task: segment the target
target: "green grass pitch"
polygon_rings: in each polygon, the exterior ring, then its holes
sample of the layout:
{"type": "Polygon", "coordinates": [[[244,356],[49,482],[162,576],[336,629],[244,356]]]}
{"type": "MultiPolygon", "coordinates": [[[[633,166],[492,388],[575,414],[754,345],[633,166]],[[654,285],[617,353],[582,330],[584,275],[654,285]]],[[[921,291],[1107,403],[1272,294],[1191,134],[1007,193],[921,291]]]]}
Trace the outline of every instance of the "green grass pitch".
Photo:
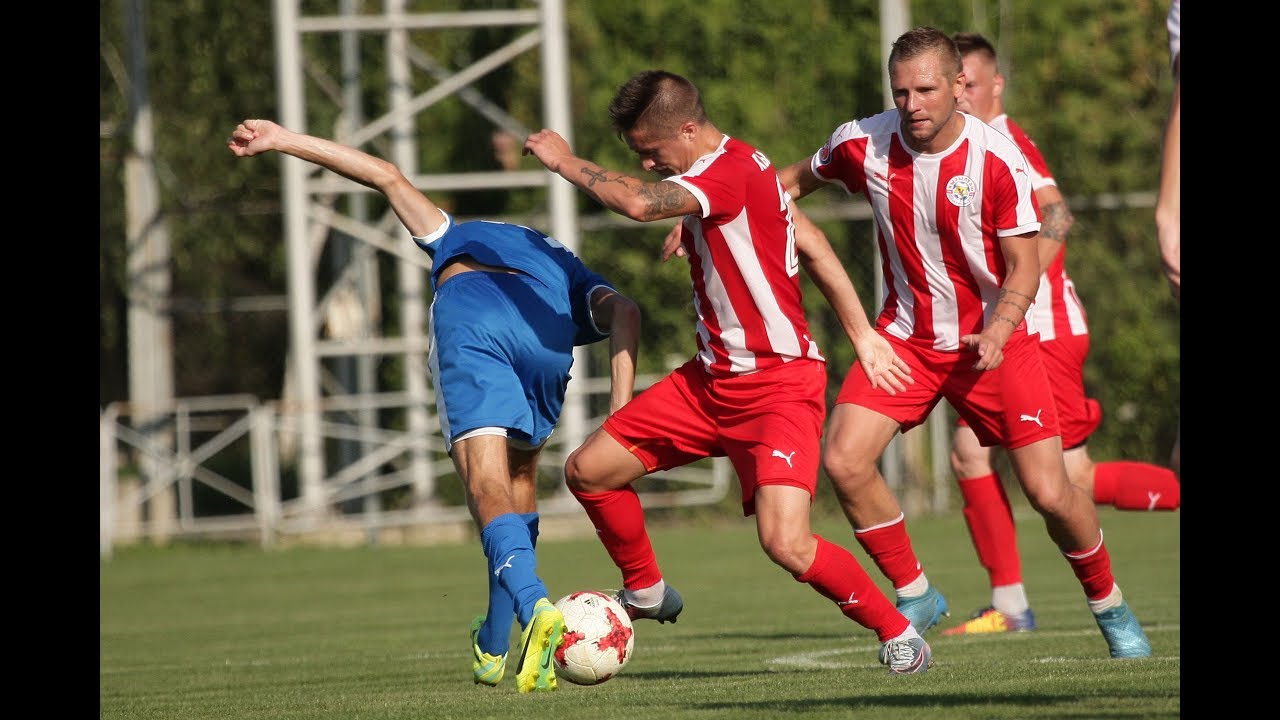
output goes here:
{"type": "MultiPolygon", "coordinates": [[[[766,560],[749,518],[650,528],[665,576],[683,595],[687,606],[676,625],[637,621],[635,654],[624,672],[598,687],[563,684],[557,693],[521,695],[514,690],[514,667],[496,689],[471,683],[468,626],[486,603],[485,571],[479,543],[426,547],[294,548],[271,551],[226,544],[120,548],[100,566],[100,719],[323,720],[578,718],[773,720],[780,718],[1180,718],[1180,513],[1131,513],[1098,509],[1117,579],[1153,644],[1153,658],[1111,661],[1073,573],[1047,538],[1041,519],[1024,509],[1018,515],[1024,575],[1039,630],[1015,635],[944,637],[929,630],[936,666],[925,675],[890,677],[878,662],[875,635],[844,618],[833,605],[766,560]]],[[[910,519],[907,526],[929,578],[948,598],[953,614],[940,627],[949,627],[989,601],[989,590],[959,513],[910,519]]],[[[573,589],[618,587],[618,574],[594,537],[539,542],[539,571],[555,600],[573,589]]],[[[814,531],[852,550],[874,578],[881,577],[841,521],[821,521],[814,531]]]]}

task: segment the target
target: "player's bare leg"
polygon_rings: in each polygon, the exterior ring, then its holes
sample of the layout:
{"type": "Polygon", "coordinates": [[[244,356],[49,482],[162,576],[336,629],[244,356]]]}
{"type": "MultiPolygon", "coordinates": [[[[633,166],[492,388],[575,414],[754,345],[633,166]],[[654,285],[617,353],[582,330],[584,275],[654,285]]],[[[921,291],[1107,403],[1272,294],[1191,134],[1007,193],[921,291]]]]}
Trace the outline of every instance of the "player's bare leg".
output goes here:
{"type": "Polygon", "coordinates": [[[1043,517],[1050,536],[1066,558],[1080,581],[1090,608],[1114,658],[1148,657],[1151,653],[1151,646],[1139,623],[1127,604],[1112,574],[1110,559],[1098,521],[1095,505],[1085,492],[1068,480],[1058,435],[1009,451],[1009,455],[1029,502],[1043,517]]]}
{"type": "Polygon", "coordinates": [[[646,529],[643,509],[632,483],[647,474],[643,463],[603,429],[597,429],[565,462],[566,485],[583,506],[608,554],[622,573],[623,587],[616,595],[632,619],[655,619],[661,623],[674,622],[683,609],[683,599],[663,578],[646,529]]]}
{"type": "Polygon", "coordinates": [[[1022,578],[1020,558],[1012,509],[1001,476],[992,463],[994,448],[982,446],[975,432],[966,424],[958,424],[953,434],[950,460],[963,500],[963,516],[980,562],[987,572],[991,586],[991,603],[971,613],[967,620],[944,631],[943,635],[979,634],[1030,631],[1037,627],[1022,578]]]}
{"type": "Polygon", "coordinates": [[[559,641],[564,621],[554,609],[548,610],[547,588],[537,575],[531,521],[536,524],[536,488],[532,469],[536,469],[537,451],[511,452],[505,435],[483,434],[455,442],[450,454],[466,489],[468,506],[481,533],[491,598],[487,619],[472,620],[473,681],[494,686],[502,679],[512,616],[519,620],[523,628],[522,650],[517,671],[517,687],[520,692],[556,690],[554,670],[541,660],[555,650],[544,646],[559,641]]]}
{"type": "Polygon", "coordinates": [[[898,421],[870,409],[850,403],[838,403],[830,414],[827,442],[823,452],[823,466],[831,480],[845,516],[849,521],[859,542],[895,588],[897,608],[921,634],[938,623],[941,617],[950,613],[947,603],[940,591],[931,586],[913,549],[905,525],[905,517],[900,505],[877,468],[877,462],[899,429],[898,421]]]}

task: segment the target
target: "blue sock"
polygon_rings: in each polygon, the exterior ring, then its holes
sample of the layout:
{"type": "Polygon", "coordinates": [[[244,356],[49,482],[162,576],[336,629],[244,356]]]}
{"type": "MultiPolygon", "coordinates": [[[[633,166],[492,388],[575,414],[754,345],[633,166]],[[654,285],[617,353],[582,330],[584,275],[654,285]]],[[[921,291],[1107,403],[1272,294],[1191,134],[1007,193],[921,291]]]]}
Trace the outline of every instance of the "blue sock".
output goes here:
{"type": "Polygon", "coordinates": [[[529,529],[524,519],[512,512],[495,518],[481,531],[481,540],[488,563],[489,572],[514,601],[517,617],[522,627],[528,623],[532,616],[534,606],[537,600],[547,596],[548,591],[536,574],[536,561],[529,529]]]}
{"type": "MultiPolygon", "coordinates": [[[[492,571],[490,563],[486,563],[489,593],[487,618],[478,635],[478,644],[481,650],[491,655],[499,656],[508,652],[512,625],[516,615],[515,604],[511,596],[502,586],[492,571]]],[[[529,530],[531,548],[536,548],[539,515],[535,512],[522,514],[519,516],[529,530]]]]}
{"type": "Polygon", "coordinates": [[[524,513],[519,516],[524,521],[529,532],[532,546],[536,549],[536,545],[539,533],[539,515],[536,511],[531,513],[524,513]]]}

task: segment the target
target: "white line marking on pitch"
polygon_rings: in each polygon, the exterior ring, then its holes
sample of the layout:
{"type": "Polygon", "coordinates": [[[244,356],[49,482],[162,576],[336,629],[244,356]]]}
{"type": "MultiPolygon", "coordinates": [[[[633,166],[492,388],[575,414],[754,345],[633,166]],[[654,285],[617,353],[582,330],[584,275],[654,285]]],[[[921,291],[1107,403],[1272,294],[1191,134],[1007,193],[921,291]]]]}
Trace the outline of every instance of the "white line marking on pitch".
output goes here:
{"type": "MultiPolygon", "coordinates": [[[[765,664],[812,669],[831,669],[881,667],[878,658],[879,643],[856,642],[842,648],[810,651],[766,659],[765,664]],[[873,662],[859,662],[833,659],[843,656],[863,653],[872,658],[873,662]]],[[[1038,636],[1063,637],[1095,635],[1099,631],[1091,629],[1070,631],[1037,631],[1025,634],[1028,638],[1038,636]]],[[[1046,663],[1100,660],[1111,661],[1111,658],[1042,657],[1034,659],[1034,662],[1046,663]]],[[[1165,632],[1180,632],[1180,624],[1173,624],[1145,629],[1150,634],[1165,632]]],[[[982,636],[967,637],[957,636],[947,642],[978,642],[989,638],[982,636]]],[[[1180,656],[1156,656],[1150,659],[1180,661],[1180,656]]]]}

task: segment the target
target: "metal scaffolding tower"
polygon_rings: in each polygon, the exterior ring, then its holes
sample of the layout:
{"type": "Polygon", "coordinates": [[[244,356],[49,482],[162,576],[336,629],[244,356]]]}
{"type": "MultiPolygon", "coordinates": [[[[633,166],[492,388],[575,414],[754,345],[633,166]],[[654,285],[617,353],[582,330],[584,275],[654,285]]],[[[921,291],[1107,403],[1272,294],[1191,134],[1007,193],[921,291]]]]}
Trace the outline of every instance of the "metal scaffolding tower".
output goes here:
{"type": "MultiPolygon", "coordinates": [[[[427,255],[414,246],[392,212],[371,218],[372,190],[292,157],[281,155],[283,231],[286,250],[289,335],[285,388],[280,401],[237,395],[174,399],[171,332],[163,308],[168,305],[168,244],[154,185],[150,113],[146,95],[142,0],[130,0],[125,9],[132,46],[130,120],[136,151],[128,160],[130,402],[109,404],[100,417],[101,554],[108,558],[116,540],[257,536],[265,548],[279,537],[364,532],[372,544],[382,528],[440,528],[470,522],[467,507],[439,491],[436,480],[454,472],[440,436],[427,367],[427,255]],[[247,451],[251,459],[248,480],[222,475],[215,460],[247,451]],[[237,508],[226,514],[199,513],[194,506],[197,485],[237,508]],[[400,307],[398,333],[387,332],[379,303],[388,296],[400,307]],[[137,459],[138,471],[120,477],[122,452],[137,459]],[[379,388],[390,368],[404,374],[379,388]]],[[[496,131],[521,139],[531,132],[476,87],[489,74],[537,50],[543,126],[555,128],[573,145],[564,0],[517,0],[525,9],[412,12],[410,0],[329,0],[337,14],[305,14],[302,0],[273,0],[279,116],[282,125],[358,147],[377,142],[377,153],[396,163],[415,186],[427,193],[546,188],[547,210],[537,223],[576,253],[580,243],[575,188],[543,169],[436,174],[418,172],[417,116],[453,97],[496,131]],[[480,31],[503,27],[505,43],[468,62],[437,60],[427,50],[443,31],[480,31]],[[370,87],[386,93],[385,113],[366,118],[370,87]],[[379,35],[386,62],[367,63],[370,35],[379,35]],[[330,126],[308,129],[308,118],[334,118],[330,126]],[[340,80],[325,76],[337,57],[340,80]]],[[[551,476],[601,419],[588,417],[587,396],[608,392],[608,376],[592,378],[585,346],[575,349],[574,375],[556,431],[541,460],[551,476]]],[[[732,487],[729,463],[719,457],[707,466],[688,466],[663,473],[677,484],[641,493],[647,508],[720,503],[732,487]]],[[[930,422],[935,508],[947,504],[944,418],[937,412],[930,422]]],[[[883,50],[910,23],[907,0],[881,0],[883,50]]],[[[894,440],[882,470],[894,488],[920,449],[894,440]]],[[[581,517],[580,507],[561,482],[553,496],[539,500],[540,513],[581,517]]],[[[587,227],[627,227],[634,221],[606,215],[587,227]]],[[[838,218],[868,219],[863,205],[843,205],[838,218]]],[[[657,378],[637,378],[637,392],[657,378]]],[[[928,469],[914,466],[915,476],[929,476],[928,469]]]]}
{"type": "MultiPolygon", "coordinates": [[[[347,487],[358,484],[382,460],[361,455],[372,445],[352,437],[334,439],[325,413],[334,412],[334,396],[367,397],[375,394],[371,361],[377,355],[399,355],[403,358],[408,461],[406,470],[415,505],[432,502],[437,468],[431,457],[433,401],[426,366],[424,273],[430,269],[429,258],[410,243],[400,225],[370,221],[358,200],[346,204],[347,213],[336,212],[333,198],[342,193],[356,198],[370,190],[289,156],[283,159],[284,231],[288,257],[290,355],[283,416],[296,444],[301,516],[319,519],[340,499],[357,497],[347,487]],[[374,249],[396,256],[396,287],[401,309],[400,337],[384,337],[370,321],[377,316],[378,282],[374,249]],[[317,292],[317,272],[324,245],[345,238],[348,246],[329,253],[336,282],[320,297],[317,292]],[[346,466],[326,478],[326,457],[336,457],[346,466]],[[339,316],[353,319],[347,323],[333,322],[339,316]],[[321,359],[331,358],[328,372],[321,359]]],[[[392,149],[390,158],[420,190],[547,187],[551,234],[575,252],[579,246],[574,189],[545,171],[519,171],[438,175],[418,173],[414,117],[455,94],[484,120],[521,138],[531,132],[480,95],[473,82],[525,53],[538,49],[542,66],[544,122],[573,142],[563,0],[539,0],[536,9],[410,13],[405,0],[384,0],[380,13],[359,9],[357,0],[342,0],[340,14],[303,16],[300,0],[274,0],[280,120],[286,127],[307,132],[304,37],[311,33],[341,34],[344,84],[340,127],[317,131],[356,147],[385,135],[392,149]],[[505,46],[465,67],[450,71],[413,46],[414,36],[423,32],[494,26],[529,28],[505,46]],[[359,104],[358,80],[361,74],[355,41],[359,33],[385,34],[388,110],[382,117],[366,118],[359,104]]],[[[582,393],[570,389],[558,431],[566,448],[577,447],[585,436],[586,412],[582,393]]],[[[358,426],[368,428],[374,404],[346,402],[343,411],[364,414],[358,426]]],[[[365,510],[377,511],[377,492],[364,494],[365,510]]],[[[575,367],[587,368],[584,350],[579,347],[575,367]]]]}

